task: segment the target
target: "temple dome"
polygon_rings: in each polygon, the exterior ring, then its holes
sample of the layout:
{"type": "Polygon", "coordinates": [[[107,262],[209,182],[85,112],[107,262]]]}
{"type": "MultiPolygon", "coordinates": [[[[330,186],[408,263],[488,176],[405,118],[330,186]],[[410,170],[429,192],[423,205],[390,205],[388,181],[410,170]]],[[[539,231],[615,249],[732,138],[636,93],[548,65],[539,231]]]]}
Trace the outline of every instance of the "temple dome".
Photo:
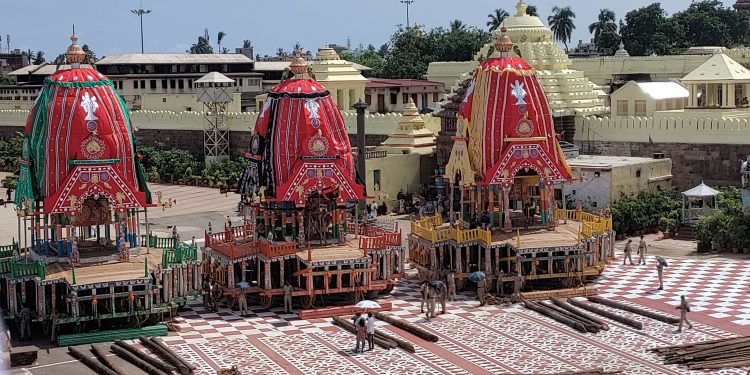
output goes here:
{"type": "MultiPolygon", "coordinates": [[[[529,42],[548,41],[552,39],[552,35],[551,31],[542,21],[539,17],[526,14],[527,6],[523,0],[519,0],[516,6],[517,13],[512,17],[508,17],[503,21],[503,25],[507,30],[507,34],[514,43],[529,42]]],[[[497,29],[493,32],[493,37],[500,36],[503,32],[497,29]]]]}

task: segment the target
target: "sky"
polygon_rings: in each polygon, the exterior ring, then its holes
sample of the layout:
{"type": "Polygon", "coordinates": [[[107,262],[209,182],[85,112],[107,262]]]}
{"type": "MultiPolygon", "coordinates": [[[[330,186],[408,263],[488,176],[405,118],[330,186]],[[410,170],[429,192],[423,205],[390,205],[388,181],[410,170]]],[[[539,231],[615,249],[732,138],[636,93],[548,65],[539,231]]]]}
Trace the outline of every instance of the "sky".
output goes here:
{"type": "MultiPolygon", "coordinates": [[[[45,52],[48,61],[65,51],[70,42],[69,38],[73,23],[80,38],[79,44],[87,44],[99,56],[140,52],[139,18],[130,11],[142,7],[153,11],[143,17],[146,53],[182,53],[208,28],[214,49],[218,31],[227,33],[222,45],[233,51],[246,39],[251,40],[256,53],[273,55],[279,46],[290,52],[297,41],[306,50],[314,51],[327,44],[345,45],[349,37],[353,48],[373,44],[376,48],[388,41],[399,25],[406,24],[406,7],[397,0],[202,0],[24,0],[0,0],[0,36],[5,50],[7,33],[11,35],[11,48],[45,52]]],[[[516,0],[416,0],[410,7],[410,22],[424,25],[428,28],[448,25],[451,20],[458,19],[469,25],[486,28],[487,15],[499,7],[514,15],[516,0]]],[[[577,16],[572,45],[591,39],[587,26],[596,20],[600,8],[610,8],[620,20],[630,10],[650,4],[654,0],[526,0],[527,4],[536,5],[545,24],[553,6],[570,6],[577,16]]],[[[670,14],[683,9],[689,4],[689,0],[661,0],[662,7],[670,14]]],[[[735,0],[725,0],[730,6],[735,0]]]]}

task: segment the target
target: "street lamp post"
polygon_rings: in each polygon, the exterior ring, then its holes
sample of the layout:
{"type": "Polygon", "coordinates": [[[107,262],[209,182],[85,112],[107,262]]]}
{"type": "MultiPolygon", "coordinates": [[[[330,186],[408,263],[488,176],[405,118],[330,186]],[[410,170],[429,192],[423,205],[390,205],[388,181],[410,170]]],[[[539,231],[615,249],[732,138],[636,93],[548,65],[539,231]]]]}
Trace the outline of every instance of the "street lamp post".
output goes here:
{"type": "Polygon", "coordinates": [[[143,15],[151,13],[151,10],[144,10],[142,7],[136,10],[131,10],[132,13],[140,17],[140,26],[141,46],[141,51],[142,55],[144,52],[144,48],[143,29],[143,15]]]}
{"type": "Polygon", "coordinates": [[[409,11],[409,7],[411,4],[415,2],[415,0],[400,0],[400,3],[405,4],[406,4],[406,22],[407,30],[410,26],[409,11]]]}

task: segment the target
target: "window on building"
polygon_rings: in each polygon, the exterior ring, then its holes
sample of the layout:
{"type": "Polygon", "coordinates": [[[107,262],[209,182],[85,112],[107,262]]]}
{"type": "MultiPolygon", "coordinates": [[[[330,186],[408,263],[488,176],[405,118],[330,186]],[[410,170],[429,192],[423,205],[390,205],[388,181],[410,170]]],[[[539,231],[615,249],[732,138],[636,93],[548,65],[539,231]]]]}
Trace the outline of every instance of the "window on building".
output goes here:
{"type": "Polygon", "coordinates": [[[656,109],[657,111],[661,111],[665,110],[665,102],[664,100],[660,100],[656,102],[656,109]]]}
{"type": "Polygon", "coordinates": [[[134,79],[133,84],[134,89],[138,89],[139,87],[139,81],[135,80],[134,79]]]}
{"type": "Polygon", "coordinates": [[[634,116],[646,116],[646,101],[644,100],[635,100],[634,103],[634,116]]]}
{"type": "Polygon", "coordinates": [[[180,89],[184,89],[184,80],[178,80],[178,88],[180,89]]]}
{"type": "Polygon", "coordinates": [[[433,102],[437,103],[438,101],[439,103],[439,93],[435,92],[437,93],[433,93],[433,102]]]}
{"type": "Polygon", "coordinates": [[[165,96],[163,99],[162,97],[162,102],[165,103],[167,102],[167,98],[165,96]]]}
{"type": "Polygon", "coordinates": [[[243,79],[241,78],[237,80],[238,83],[241,88],[243,85],[243,79]]]}
{"type": "Polygon", "coordinates": [[[176,86],[176,81],[173,79],[171,79],[170,82],[170,89],[174,89],[176,86]]]}
{"type": "Polygon", "coordinates": [[[628,116],[629,114],[628,101],[626,100],[617,100],[617,114],[621,116],[628,116]]]}
{"type": "Polygon", "coordinates": [[[373,104],[372,103],[372,96],[370,94],[366,94],[365,97],[365,102],[369,105],[373,104]]]}
{"type": "Polygon", "coordinates": [[[189,80],[188,81],[188,86],[191,90],[193,87],[193,80],[191,79],[189,80]]]}
{"type": "Polygon", "coordinates": [[[150,80],[150,87],[153,91],[154,90],[158,87],[157,86],[156,80],[150,80]]]}
{"type": "Polygon", "coordinates": [[[391,105],[395,105],[397,102],[398,95],[395,93],[391,93],[390,96],[390,101],[391,105]]]}
{"type": "Polygon", "coordinates": [[[166,89],[167,87],[167,81],[168,80],[165,79],[161,80],[161,87],[162,89],[166,89]]]}
{"type": "Polygon", "coordinates": [[[409,94],[405,93],[403,93],[402,96],[402,101],[404,104],[408,103],[409,99],[409,94]]]}
{"type": "Polygon", "coordinates": [[[146,82],[145,80],[141,80],[140,83],[141,88],[144,89],[146,88],[146,82]]]}
{"type": "Polygon", "coordinates": [[[379,188],[381,185],[381,170],[377,169],[379,170],[373,170],[373,185],[375,189],[375,190],[379,190],[379,188]]]}

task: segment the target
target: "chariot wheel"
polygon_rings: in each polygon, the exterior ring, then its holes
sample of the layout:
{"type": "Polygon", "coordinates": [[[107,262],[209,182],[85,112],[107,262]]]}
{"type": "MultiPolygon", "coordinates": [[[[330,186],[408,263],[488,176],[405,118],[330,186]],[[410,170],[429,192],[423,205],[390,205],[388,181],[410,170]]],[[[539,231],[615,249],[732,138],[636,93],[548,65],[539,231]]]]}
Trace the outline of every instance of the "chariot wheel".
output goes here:
{"type": "Polygon", "coordinates": [[[271,295],[261,295],[260,297],[260,301],[261,305],[264,309],[268,309],[272,306],[273,300],[273,296],[271,295]]]}
{"type": "Polygon", "coordinates": [[[313,308],[313,303],[314,295],[312,296],[306,295],[304,296],[300,296],[299,300],[303,309],[309,309],[313,308]]]}

